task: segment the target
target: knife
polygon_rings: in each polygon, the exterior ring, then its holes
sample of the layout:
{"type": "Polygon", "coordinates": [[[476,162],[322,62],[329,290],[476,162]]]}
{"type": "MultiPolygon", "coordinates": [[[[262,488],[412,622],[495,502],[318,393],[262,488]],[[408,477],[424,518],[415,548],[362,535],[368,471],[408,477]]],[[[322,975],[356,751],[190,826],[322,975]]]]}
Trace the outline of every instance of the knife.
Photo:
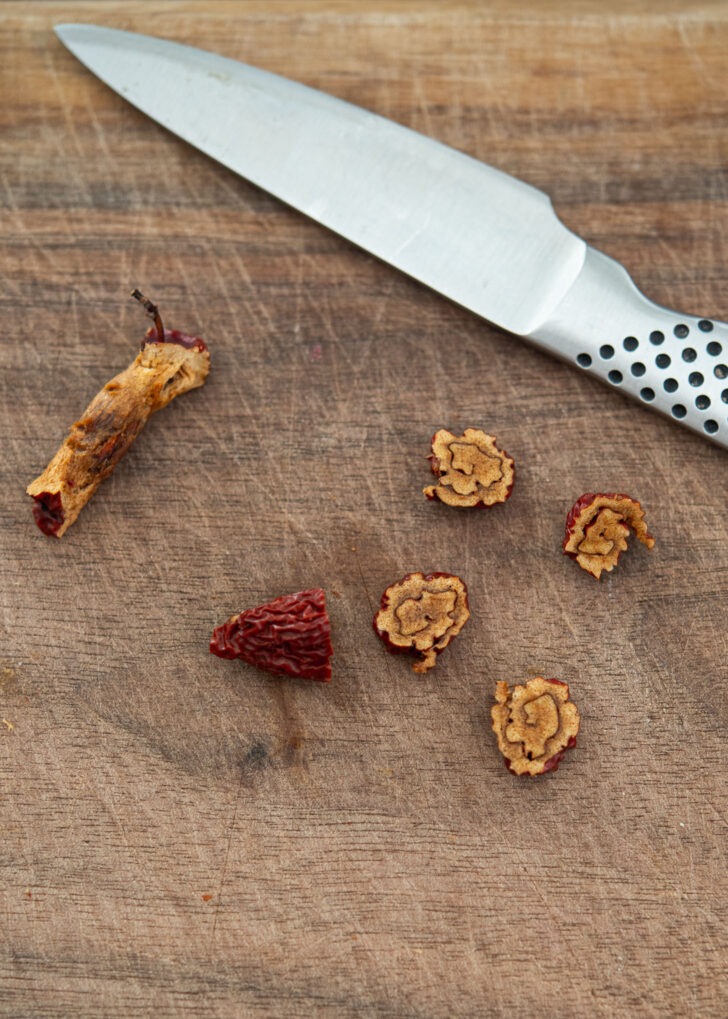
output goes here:
{"type": "Polygon", "coordinates": [[[642,294],[621,264],[593,248],[562,224],[545,193],[444,144],[361,108],[264,70],[172,41],[86,24],[57,25],[59,39],[89,70],[145,114],[236,173],[369,252],[510,333],[530,341],[728,449],[728,325],[708,317],[696,317],[660,307],[642,294]]]}

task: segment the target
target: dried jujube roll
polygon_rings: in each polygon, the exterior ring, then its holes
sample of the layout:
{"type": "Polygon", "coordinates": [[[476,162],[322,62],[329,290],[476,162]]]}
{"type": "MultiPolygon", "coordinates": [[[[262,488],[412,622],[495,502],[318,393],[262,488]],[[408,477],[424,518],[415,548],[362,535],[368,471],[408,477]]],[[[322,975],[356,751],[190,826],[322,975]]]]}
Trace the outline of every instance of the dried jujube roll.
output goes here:
{"type": "Polygon", "coordinates": [[[655,540],[648,532],[641,503],[623,494],[586,493],[575,502],[567,516],[563,549],[565,554],[576,560],[580,567],[598,579],[603,571],[609,572],[616,566],[621,552],[627,550],[627,539],[631,529],[640,542],[650,549],[654,546],[655,540]]]}
{"type": "Polygon", "coordinates": [[[535,677],[524,684],[511,687],[504,681],[497,682],[495,696],[496,704],[491,708],[492,727],[506,765],[511,772],[517,775],[537,776],[557,769],[566,751],[575,746],[580,723],[577,707],[569,698],[569,685],[557,679],[535,677]]]}
{"type": "Polygon", "coordinates": [[[150,416],[180,395],[203,384],[209,372],[210,356],[204,340],[175,330],[165,329],[156,307],[135,290],[133,296],[142,302],[156,324],[146,332],[140,352],[131,364],[102,388],[90,403],[42,474],[28,486],[27,493],[33,497],[33,516],[42,533],[60,538],[77,517],[103,480],[109,476],[142,430],[150,416]]]}
{"type": "Polygon", "coordinates": [[[460,437],[445,429],[437,430],[432,439],[430,460],[432,472],[438,479],[436,484],[427,487],[422,491],[430,499],[437,499],[449,506],[460,507],[486,507],[505,502],[509,497],[513,488],[515,476],[514,460],[504,451],[498,448],[495,437],[477,429],[467,428],[460,437]]]}
{"type": "Polygon", "coordinates": [[[387,587],[381,598],[381,606],[374,618],[374,630],[392,652],[410,652],[418,657],[412,667],[415,672],[424,673],[435,665],[437,656],[459,633],[470,615],[466,585],[459,577],[446,573],[433,573],[426,575],[420,572],[413,572],[387,587]]]}
{"type": "Polygon", "coordinates": [[[330,622],[326,607],[325,591],[315,588],[279,597],[268,603],[245,610],[231,617],[213,631],[210,643],[210,652],[224,659],[240,659],[265,671],[297,678],[327,682],[331,680],[330,660],[333,654],[330,622]]]}

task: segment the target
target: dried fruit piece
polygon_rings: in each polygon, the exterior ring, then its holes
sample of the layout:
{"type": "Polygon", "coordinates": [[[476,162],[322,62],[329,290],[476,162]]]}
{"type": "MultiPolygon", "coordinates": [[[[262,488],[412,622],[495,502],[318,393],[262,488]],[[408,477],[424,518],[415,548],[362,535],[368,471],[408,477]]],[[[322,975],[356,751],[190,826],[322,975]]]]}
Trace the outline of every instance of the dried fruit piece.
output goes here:
{"type": "Polygon", "coordinates": [[[639,502],[624,494],[602,494],[586,493],[575,502],[567,516],[565,537],[563,543],[564,553],[577,561],[582,568],[598,579],[603,571],[610,571],[616,566],[621,552],[627,550],[627,539],[631,527],[638,539],[650,549],[654,546],[655,539],[648,533],[643,510],[639,502]]]}
{"type": "Polygon", "coordinates": [[[43,473],[27,487],[27,493],[34,498],[33,515],[43,533],[60,538],[75,520],[102,481],[109,476],[154,412],[164,407],[177,396],[203,384],[209,371],[210,359],[207,347],[202,339],[164,328],[158,310],[135,290],[132,295],[142,302],[156,324],[147,331],[139,354],[129,367],[106,384],[91,402],[43,473]]]}
{"type": "Polygon", "coordinates": [[[466,585],[459,577],[445,573],[424,574],[415,571],[386,588],[381,599],[381,607],[374,618],[374,629],[392,652],[409,651],[418,655],[418,661],[412,666],[415,672],[424,673],[436,664],[436,657],[460,631],[469,617],[469,613],[466,585]]]}
{"type": "Polygon", "coordinates": [[[495,704],[491,710],[492,726],[507,767],[513,774],[534,776],[556,770],[566,750],[575,746],[580,720],[576,706],[569,698],[569,686],[560,680],[537,677],[510,689],[505,680],[496,683],[495,704]]]}
{"type": "Polygon", "coordinates": [[[265,671],[305,679],[327,682],[331,680],[330,659],[333,653],[330,635],[330,622],[326,608],[324,590],[316,588],[282,596],[268,603],[242,612],[233,616],[214,630],[210,643],[210,652],[224,659],[240,659],[265,671]]]}
{"type": "Polygon", "coordinates": [[[439,429],[432,438],[431,470],[438,478],[437,484],[424,488],[424,494],[430,499],[437,499],[450,506],[462,507],[489,506],[506,501],[511,494],[515,476],[514,462],[507,453],[497,447],[495,437],[473,428],[467,428],[461,436],[457,436],[445,429],[439,429]]]}

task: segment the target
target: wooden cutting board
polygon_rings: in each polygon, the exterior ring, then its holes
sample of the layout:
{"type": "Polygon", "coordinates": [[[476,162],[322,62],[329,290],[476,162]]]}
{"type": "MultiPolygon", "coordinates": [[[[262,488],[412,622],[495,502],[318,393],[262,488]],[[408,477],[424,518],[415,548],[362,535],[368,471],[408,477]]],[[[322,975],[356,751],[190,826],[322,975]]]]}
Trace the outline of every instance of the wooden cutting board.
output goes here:
{"type": "Polygon", "coordinates": [[[559,3],[286,3],[4,3],[0,12],[3,525],[0,708],[3,946],[0,952],[0,1013],[10,1016],[381,1016],[720,1016],[726,1014],[725,746],[728,579],[726,452],[482,322],[303,218],[159,129],[88,74],[53,37],[54,23],[80,20],[168,36],[276,70],[385,114],[543,187],[568,226],[623,263],[653,300],[700,315],[728,318],[727,13],[724,3],[559,3]],[[208,384],[161,412],[61,541],[35,529],[25,491],[96,391],[133,359],[147,322],[127,293],[136,285],[158,301],[168,324],[206,337],[214,361],[208,384]],[[330,686],[276,678],[208,655],[211,628],[240,609],[312,585],[326,589],[334,634],[334,678],[330,686]],[[582,733],[558,773],[530,782],[505,771],[488,724],[494,684],[542,675],[567,680],[582,714],[582,733]],[[469,586],[473,618],[431,673],[419,678],[374,637],[370,620],[385,586],[411,570],[457,572],[469,586]],[[518,464],[510,502],[489,512],[456,512],[427,501],[429,436],[440,427],[481,427],[496,434],[518,464]],[[651,554],[637,543],[599,584],[560,553],[566,511],[578,495],[621,490],[641,500],[657,544],[651,554]]]}

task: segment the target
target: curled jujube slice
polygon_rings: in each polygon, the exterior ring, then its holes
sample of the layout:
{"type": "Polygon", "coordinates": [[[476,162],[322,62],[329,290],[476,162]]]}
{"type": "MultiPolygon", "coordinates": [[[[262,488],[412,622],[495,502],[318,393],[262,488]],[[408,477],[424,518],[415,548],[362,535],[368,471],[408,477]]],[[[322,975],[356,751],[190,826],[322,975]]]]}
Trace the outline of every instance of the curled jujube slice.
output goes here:
{"type": "Polygon", "coordinates": [[[514,460],[505,452],[497,447],[495,437],[477,429],[467,428],[460,437],[445,429],[437,430],[432,439],[430,460],[432,472],[438,479],[437,484],[426,487],[423,492],[430,499],[438,499],[449,506],[460,507],[485,507],[505,502],[512,492],[515,476],[514,460]]]}
{"type": "Polygon", "coordinates": [[[153,413],[163,408],[176,397],[203,384],[209,371],[210,357],[206,344],[202,339],[164,328],[157,308],[135,290],[132,296],[141,301],[156,323],[146,333],[140,352],[130,366],[107,383],[90,403],[42,474],[28,486],[27,493],[33,497],[33,513],[36,523],[43,533],[60,538],[75,520],[103,480],[111,474],[153,413]]]}
{"type": "Polygon", "coordinates": [[[459,577],[445,573],[433,573],[426,575],[415,571],[385,589],[381,599],[381,606],[374,618],[374,630],[392,652],[412,652],[419,659],[411,666],[416,673],[424,673],[435,665],[437,656],[458,634],[470,616],[466,585],[459,577]]]}
{"type": "Polygon", "coordinates": [[[616,566],[621,552],[627,550],[627,539],[631,528],[636,536],[649,550],[654,546],[655,540],[648,532],[641,503],[623,494],[585,493],[574,503],[567,516],[563,549],[565,554],[576,560],[580,567],[599,580],[602,572],[609,572],[616,566]]]}
{"type": "Polygon", "coordinates": [[[506,765],[511,772],[517,775],[537,776],[557,769],[567,749],[575,746],[580,723],[577,707],[569,698],[569,686],[560,680],[536,677],[511,689],[506,681],[496,683],[495,704],[491,709],[492,727],[506,765]]]}
{"type": "Polygon", "coordinates": [[[297,678],[327,682],[331,680],[330,659],[333,653],[330,622],[326,608],[324,590],[315,588],[279,597],[270,602],[244,611],[231,617],[213,631],[210,643],[210,652],[224,659],[240,659],[265,671],[297,678]]]}

